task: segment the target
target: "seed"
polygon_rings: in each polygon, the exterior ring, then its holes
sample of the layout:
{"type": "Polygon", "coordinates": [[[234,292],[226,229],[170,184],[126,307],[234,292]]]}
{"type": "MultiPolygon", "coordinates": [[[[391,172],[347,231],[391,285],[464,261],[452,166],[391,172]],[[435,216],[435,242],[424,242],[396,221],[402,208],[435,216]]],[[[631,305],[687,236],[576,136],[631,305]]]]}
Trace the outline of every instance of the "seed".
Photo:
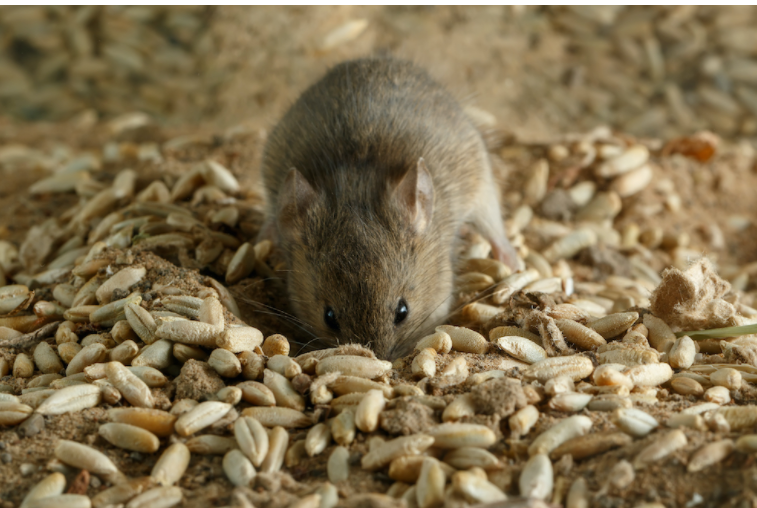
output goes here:
{"type": "Polygon", "coordinates": [[[621,364],[629,367],[646,364],[659,363],[659,358],[660,354],[655,350],[634,344],[618,342],[612,342],[604,346],[602,346],[598,349],[596,357],[601,364],[621,364]]]}
{"type": "Polygon", "coordinates": [[[396,438],[387,442],[382,446],[364,455],[361,461],[362,468],[369,470],[376,470],[385,466],[398,457],[405,455],[418,455],[422,453],[434,444],[434,438],[428,435],[418,433],[410,436],[396,438]]]}
{"type": "Polygon", "coordinates": [[[212,348],[216,346],[217,339],[223,331],[210,324],[193,321],[182,320],[176,321],[163,321],[158,324],[155,334],[158,339],[164,339],[190,345],[202,346],[212,348]]]}
{"type": "Polygon", "coordinates": [[[416,488],[417,503],[419,508],[431,508],[437,506],[441,506],[444,502],[444,489],[446,481],[446,476],[439,463],[436,459],[428,457],[424,458],[416,488]]]}
{"type": "Polygon", "coordinates": [[[167,296],[162,299],[163,308],[191,319],[197,319],[199,316],[199,310],[204,301],[200,298],[184,295],[176,295],[172,296],[167,296]]]}
{"type": "Polygon", "coordinates": [[[251,407],[243,410],[241,415],[255,417],[264,427],[270,427],[279,426],[285,428],[297,428],[308,427],[312,425],[312,419],[300,411],[283,407],[251,407]]]}
{"type": "Polygon", "coordinates": [[[523,370],[523,375],[528,379],[535,379],[545,384],[549,379],[560,376],[566,376],[576,381],[583,379],[592,374],[594,367],[590,359],[582,356],[574,355],[573,356],[548,358],[535,363],[523,370]]]}
{"type": "Polygon", "coordinates": [[[452,344],[452,348],[457,351],[478,354],[484,354],[488,349],[488,344],[485,338],[480,334],[467,328],[445,325],[436,327],[436,332],[443,332],[449,334],[452,344]]]}
{"type": "Polygon", "coordinates": [[[142,428],[160,437],[167,437],[173,434],[175,424],[177,417],[165,411],[154,409],[138,408],[113,408],[108,411],[108,415],[111,421],[124,424],[128,424],[142,428]]]}
{"type": "Polygon", "coordinates": [[[574,412],[579,411],[586,407],[593,397],[591,394],[577,393],[562,393],[553,397],[548,404],[551,409],[564,412],[574,412]]]}
{"type": "Polygon", "coordinates": [[[388,399],[394,397],[394,391],[391,386],[364,378],[349,376],[338,376],[333,382],[329,384],[330,388],[338,395],[343,395],[353,393],[364,393],[373,390],[379,390],[383,392],[384,397],[388,399]]]}
{"type": "Polygon", "coordinates": [[[289,440],[289,434],[282,426],[276,426],[271,431],[269,437],[269,451],[261,466],[262,472],[270,473],[279,471],[283,463],[289,440]]]}
{"type": "Polygon", "coordinates": [[[268,387],[261,383],[252,381],[247,381],[237,385],[242,391],[242,396],[245,401],[257,406],[275,406],[276,402],[274,394],[268,387]]]}
{"type": "Polygon", "coordinates": [[[743,453],[753,453],[757,452],[757,435],[752,434],[741,436],[736,442],[735,449],[743,453]]]}
{"type": "Polygon", "coordinates": [[[369,390],[358,405],[355,414],[355,424],[358,429],[366,433],[374,432],[378,428],[379,416],[387,403],[381,390],[369,390]]]}
{"type": "Polygon", "coordinates": [[[128,291],[131,287],[140,282],[146,274],[146,269],[143,267],[126,267],[108,279],[97,289],[96,294],[97,301],[101,304],[111,303],[114,290],[124,290],[128,291]]]}
{"type": "Polygon", "coordinates": [[[697,351],[693,340],[686,335],[676,339],[668,355],[668,362],[671,367],[678,369],[688,369],[694,362],[697,351]]]}
{"type": "Polygon", "coordinates": [[[691,473],[700,471],[720,462],[730,455],[734,448],[734,442],[730,439],[726,439],[707,444],[694,453],[690,459],[686,470],[691,473]]]}
{"type": "Polygon", "coordinates": [[[567,340],[584,350],[591,350],[607,343],[605,338],[594,330],[572,320],[566,319],[558,319],[554,321],[567,340]]]}
{"type": "Polygon", "coordinates": [[[37,407],[36,412],[45,415],[55,415],[80,411],[84,409],[97,406],[101,401],[102,396],[100,388],[96,386],[87,384],[79,384],[81,385],[70,386],[56,391],[37,407]]]}
{"type": "Polygon", "coordinates": [[[610,184],[610,189],[616,192],[622,198],[628,197],[638,193],[649,185],[654,176],[651,165],[645,164],[617,178],[610,184]]]}
{"type": "Polygon", "coordinates": [[[30,357],[23,353],[19,353],[14,360],[12,373],[14,378],[29,378],[33,375],[34,371],[34,364],[30,357]]]}
{"type": "Polygon", "coordinates": [[[34,508],[52,508],[56,507],[61,508],[90,508],[91,504],[90,500],[86,495],[68,494],[60,494],[53,496],[37,499],[28,503],[25,507],[34,508]]]}
{"type": "Polygon", "coordinates": [[[649,330],[648,340],[650,345],[657,350],[662,352],[665,348],[665,344],[676,340],[676,337],[668,325],[661,319],[650,314],[644,314],[643,323],[649,330]]]}
{"type": "Polygon", "coordinates": [[[202,349],[196,346],[190,346],[178,343],[174,343],[172,349],[173,356],[181,363],[185,363],[191,359],[203,362],[208,362],[209,356],[202,349]]]}
{"type": "Polygon", "coordinates": [[[224,471],[227,477],[232,484],[238,487],[244,487],[248,486],[255,476],[256,472],[251,462],[244,455],[241,451],[235,449],[226,453],[222,463],[224,471]]]}
{"type": "Polygon", "coordinates": [[[27,494],[24,498],[19,508],[27,508],[31,502],[39,499],[48,498],[62,494],[66,485],[66,480],[64,475],[58,472],[54,472],[43,479],[34,486],[27,494]]]}
{"type": "Polygon", "coordinates": [[[646,386],[652,387],[658,386],[670,380],[673,374],[672,368],[667,363],[656,363],[652,364],[648,364],[631,367],[624,372],[637,387],[646,386]]]}
{"type": "Polygon", "coordinates": [[[212,278],[207,278],[207,283],[218,293],[220,301],[228,311],[241,319],[241,313],[235,300],[229,291],[219,282],[212,278]]]}
{"type": "Polygon", "coordinates": [[[589,499],[589,491],[585,479],[579,476],[572,484],[568,493],[566,501],[566,508],[589,508],[590,504],[589,499]]]}
{"type": "Polygon", "coordinates": [[[331,433],[329,427],[323,423],[318,423],[310,429],[305,440],[305,449],[308,455],[312,457],[323,452],[330,443],[331,439],[331,433]]]}
{"type": "Polygon", "coordinates": [[[133,374],[147,385],[148,387],[153,388],[165,386],[168,382],[168,379],[159,371],[153,367],[145,366],[131,366],[126,369],[133,374]]]}
{"type": "Polygon", "coordinates": [[[475,405],[471,393],[465,393],[467,394],[458,395],[444,410],[442,416],[442,422],[451,422],[456,421],[466,416],[471,416],[475,415],[475,405]]]}
{"type": "Polygon", "coordinates": [[[29,417],[33,411],[33,408],[27,405],[12,401],[4,401],[0,398],[0,425],[12,426],[21,423],[29,417]]]}
{"type": "Polygon", "coordinates": [[[457,290],[462,293],[473,293],[485,290],[494,284],[494,280],[489,276],[485,274],[469,272],[460,275],[455,278],[455,286],[457,290]]]}
{"type": "Polygon", "coordinates": [[[253,327],[244,326],[238,327],[227,328],[217,340],[216,345],[221,348],[231,351],[233,353],[239,353],[243,351],[251,351],[260,346],[263,340],[263,336],[261,332],[253,327]]]}
{"type": "Polygon", "coordinates": [[[486,470],[495,470],[503,468],[502,462],[489,452],[481,448],[469,447],[463,447],[451,451],[445,454],[444,458],[444,462],[454,468],[463,470],[477,467],[486,470]]]}
{"type": "Polygon", "coordinates": [[[724,387],[730,390],[739,390],[742,385],[742,374],[738,370],[731,368],[721,368],[711,374],[709,380],[715,385],[724,387]]]}
{"type": "Polygon", "coordinates": [[[85,469],[95,474],[113,478],[120,475],[120,471],[105,455],[91,447],[72,441],[60,439],[57,444],[54,452],[57,459],[64,463],[80,469],[85,469]]]}
{"type": "Polygon", "coordinates": [[[451,449],[463,447],[481,447],[485,448],[492,445],[496,440],[494,433],[488,427],[476,424],[458,423],[443,423],[427,429],[426,433],[430,436],[434,438],[434,446],[440,448],[451,449]]]}
{"type": "Polygon", "coordinates": [[[554,478],[552,466],[551,462],[547,456],[543,454],[532,455],[526,463],[520,477],[519,482],[520,493],[523,497],[539,499],[546,499],[552,494],[554,478]]]}
{"type": "Polygon", "coordinates": [[[438,353],[446,354],[451,350],[452,346],[451,338],[444,332],[436,332],[419,340],[414,349],[421,351],[427,348],[432,348],[438,353]]]}
{"type": "Polygon", "coordinates": [[[274,395],[277,405],[284,408],[288,408],[299,411],[305,410],[305,399],[294,388],[289,380],[285,377],[267,368],[264,372],[264,383],[274,395]]]}
{"type": "Polygon", "coordinates": [[[229,451],[237,448],[237,444],[236,440],[232,438],[208,434],[191,438],[185,443],[191,453],[209,455],[224,455],[229,451]]]}
{"type": "Polygon", "coordinates": [[[413,375],[417,378],[427,377],[428,378],[434,377],[436,373],[436,361],[437,353],[435,349],[431,348],[425,348],[418,353],[412,361],[411,368],[413,375]]]}
{"type": "Polygon", "coordinates": [[[694,379],[687,377],[674,377],[671,381],[671,385],[674,391],[682,395],[693,395],[697,397],[701,396],[704,392],[702,385],[694,379]]]}
{"type": "Polygon", "coordinates": [[[335,483],[346,481],[349,476],[349,451],[345,448],[341,446],[337,446],[332,452],[329,457],[327,464],[327,468],[328,478],[330,482],[335,483]]]}
{"type": "Polygon", "coordinates": [[[231,352],[225,349],[219,349],[221,348],[212,350],[209,358],[208,363],[216,372],[223,377],[233,378],[241,374],[242,370],[241,364],[237,357],[231,352]]]}
{"type": "Polygon", "coordinates": [[[290,345],[288,339],[282,335],[276,334],[266,338],[261,347],[264,354],[268,357],[272,357],[278,355],[288,356],[290,351],[290,345]]]}
{"type": "Polygon", "coordinates": [[[502,313],[503,309],[502,308],[477,302],[474,302],[463,307],[462,311],[462,315],[464,319],[473,323],[484,324],[494,317],[502,313]]]}
{"type": "Polygon", "coordinates": [[[185,437],[213,424],[225,416],[233,408],[230,404],[214,401],[207,401],[199,404],[186,413],[180,416],[176,422],[175,429],[178,434],[185,437]]]}
{"type": "Polygon", "coordinates": [[[526,435],[537,421],[539,417],[539,411],[534,405],[527,405],[515,413],[509,418],[508,422],[511,430],[511,434],[513,438],[518,438],[526,435]]]}
{"type": "Polygon", "coordinates": [[[330,421],[330,428],[332,436],[339,445],[348,446],[355,439],[356,429],[354,418],[354,413],[351,411],[343,411],[330,421]]]}
{"type": "Polygon", "coordinates": [[[186,445],[180,442],[177,442],[168,447],[163,453],[155,464],[151,472],[151,477],[160,485],[164,487],[174,485],[182,477],[188,466],[190,461],[190,452],[186,445]]]}
{"type": "Polygon", "coordinates": [[[745,406],[738,406],[721,408],[717,409],[717,413],[723,416],[728,423],[732,431],[736,431],[751,427],[757,424],[757,406],[749,405],[745,406]]]}
{"type": "Polygon", "coordinates": [[[678,413],[671,416],[666,422],[666,426],[670,428],[686,427],[699,430],[703,432],[707,430],[707,426],[701,415],[695,414],[678,413]]]}
{"type": "Polygon", "coordinates": [[[265,367],[265,360],[262,356],[250,351],[244,351],[239,353],[238,357],[243,368],[242,375],[245,379],[252,380],[261,379],[263,375],[265,367]]]}
{"type": "Polygon", "coordinates": [[[151,367],[157,369],[164,369],[171,365],[173,358],[172,352],[173,350],[173,343],[168,340],[158,340],[141,349],[138,355],[132,361],[132,366],[143,367],[141,366],[151,367]]]}
{"type": "Polygon", "coordinates": [[[182,490],[178,487],[165,486],[152,489],[137,496],[127,503],[125,508],[170,508],[180,503],[183,499],[182,490]]]}
{"type": "Polygon", "coordinates": [[[721,405],[728,404],[731,400],[730,393],[728,388],[721,386],[713,386],[705,391],[703,397],[706,401],[715,403],[721,405]]]}
{"type": "Polygon", "coordinates": [[[556,424],[538,436],[529,447],[528,451],[530,456],[538,454],[549,454],[559,446],[569,440],[587,433],[592,428],[592,421],[588,417],[576,415],[565,419],[556,424]]]}
{"type": "Polygon", "coordinates": [[[680,430],[676,429],[663,435],[649,445],[640,452],[633,461],[634,469],[639,470],[654,462],[661,460],[686,445],[687,441],[685,434],[680,430]]]}
{"type": "Polygon", "coordinates": [[[641,166],[646,163],[649,158],[649,151],[644,145],[638,144],[630,147],[620,154],[613,158],[606,161],[596,168],[597,175],[606,178],[617,176],[628,172],[641,166]]]}
{"type": "MultiPolygon", "coordinates": [[[[425,456],[423,455],[406,455],[395,458],[390,464],[388,470],[389,477],[398,481],[410,483],[416,483],[419,479],[425,456]]],[[[440,467],[445,474],[451,474],[455,471],[452,467],[445,463],[441,463],[440,467]]]]}
{"type": "Polygon", "coordinates": [[[603,364],[596,368],[592,376],[593,380],[597,386],[624,386],[630,389],[634,386],[630,378],[621,372],[619,371],[625,369],[625,365],[619,364],[603,364]]]}
{"type": "Polygon", "coordinates": [[[528,364],[532,364],[545,359],[548,357],[547,352],[540,346],[529,339],[518,336],[503,336],[491,341],[511,356],[528,364]]]}
{"type": "Polygon", "coordinates": [[[496,327],[489,332],[489,340],[494,343],[501,337],[509,337],[516,336],[525,338],[538,345],[541,345],[541,339],[539,336],[528,331],[514,326],[503,326],[501,327],[496,327]]]}
{"type": "Polygon", "coordinates": [[[513,294],[540,278],[539,272],[533,269],[528,269],[524,271],[515,273],[505,278],[501,283],[497,285],[494,293],[492,294],[491,299],[494,303],[499,305],[507,302],[513,294]]]}
{"type": "Polygon", "coordinates": [[[157,437],[149,431],[139,427],[122,423],[108,423],[100,425],[98,430],[99,434],[107,441],[115,446],[129,450],[144,453],[154,453],[160,447],[160,443],[157,437]]]}
{"type": "Polygon", "coordinates": [[[229,263],[226,273],[226,282],[229,286],[235,284],[251,274],[255,266],[256,258],[253,247],[250,243],[243,243],[236,252],[229,263]]]}
{"type": "MultiPolygon", "coordinates": [[[[554,263],[561,259],[569,259],[573,257],[582,250],[596,244],[598,240],[596,233],[589,229],[579,229],[559,239],[546,248],[541,254],[550,263],[554,263]]],[[[592,205],[593,200],[585,209],[592,205]]],[[[527,283],[534,282],[532,280],[527,283]]]]}
{"type": "Polygon", "coordinates": [[[109,380],[122,394],[126,400],[130,402],[133,406],[145,408],[152,408],[154,404],[151,392],[148,386],[119,362],[109,362],[106,366],[106,374],[109,380]]]}
{"type": "Polygon", "coordinates": [[[237,419],[234,425],[234,434],[241,451],[245,454],[256,467],[260,467],[268,453],[269,447],[269,438],[263,427],[255,418],[244,416],[237,419]]]}
{"type": "Polygon", "coordinates": [[[337,355],[322,359],[316,366],[316,373],[319,376],[333,372],[339,372],[343,375],[346,375],[374,379],[391,370],[392,366],[390,362],[384,361],[358,356],[337,355]]]}
{"type": "Polygon", "coordinates": [[[125,306],[130,303],[141,304],[141,296],[137,293],[133,293],[127,297],[119,300],[113,301],[107,304],[100,306],[92,311],[89,316],[89,320],[94,324],[102,326],[108,326],[112,327],[116,322],[125,319],[125,306]]]}
{"type": "Polygon", "coordinates": [[[495,282],[499,282],[511,274],[511,269],[504,264],[497,260],[485,258],[486,259],[480,259],[475,258],[465,260],[461,266],[461,272],[475,272],[485,274],[492,278],[495,282]]]}
{"type": "Polygon", "coordinates": [[[647,413],[638,409],[628,408],[619,408],[613,412],[612,419],[616,426],[628,434],[635,437],[642,437],[647,435],[659,425],[656,419],[647,413]]]}
{"type": "Polygon", "coordinates": [[[468,502],[473,504],[484,503],[494,503],[500,501],[504,501],[508,498],[498,487],[488,481],[488,480],[468,471],[458,471],[452,475],[452,485],[454,489],[465,497],[468,502]]]}
{"type": "Polygon", "coordinates": [[[154,319],[150,313],[139,305],[130,302],[124,309],[126,318],[131,327],[137,335],[141,339],[148,345],[156,341],[156,335],[157,325],[154,319]]]}
{"type": "Polygon", "coordinates": [[[623,313],[617,313],[608,315],[593,322],[588,326],[604,338],[608,339],[624,333],[637,321],[639,316],[637,312],[627,312],[623,313]]]}

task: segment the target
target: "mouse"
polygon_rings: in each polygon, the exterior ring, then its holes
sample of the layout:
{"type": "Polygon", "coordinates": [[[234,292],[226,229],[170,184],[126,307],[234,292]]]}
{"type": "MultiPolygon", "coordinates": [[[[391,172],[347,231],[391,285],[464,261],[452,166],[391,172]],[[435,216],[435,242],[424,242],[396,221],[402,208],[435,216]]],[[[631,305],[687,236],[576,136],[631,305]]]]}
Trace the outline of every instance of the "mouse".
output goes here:
{"type": "Polygon", "coordinates": [[[378,357],[393,360],[410,354],[418,340],[431,332],[447,318],[453,302],[456,248],[462,226],[470,224],[491,243],[493,257],[516,269],[518,258],[505,233],[498,191],[483,138],[461,106],[446,89],[415,63],[384,56],[346,61],[335,66],[301,94],[268,135],[263,151],[261,170],[266,198],[265,220],[258,239],[269,238],[285,259],[287,293],[295,317],[313,336],[319,348],[355,343],[370,347],[378,357]]]}

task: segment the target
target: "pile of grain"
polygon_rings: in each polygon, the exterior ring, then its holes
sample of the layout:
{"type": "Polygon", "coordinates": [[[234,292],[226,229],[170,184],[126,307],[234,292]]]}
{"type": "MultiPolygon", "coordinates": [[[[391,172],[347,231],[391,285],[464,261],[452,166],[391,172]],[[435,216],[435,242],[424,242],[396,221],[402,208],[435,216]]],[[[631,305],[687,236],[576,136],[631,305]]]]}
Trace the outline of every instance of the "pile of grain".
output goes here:
{"type": "MultiPolygon", "coordinates": [[[[259,201],[247,202],[236,156],[257,134],[235,129],[216,136],[213,146],[189,135],[159,143],[115,140],[131,129],[143,129],[149,119],[131,114],[109,124],[113,134],[96,153],[69,149],[60,161],[33,147],[0,147],[3,163],[32,169],[47,163],[51,175],[31,186],[30,195],[41,202],[75,194],[79,201],[29,230],[22,242],[0,241],[0,424],[17,429],[20,438],[4,438],[2,473],[6,484],[35,483],[33,488],[4,493],[6,501],[35,507],[124,505],[132,507],[212,503],[239,506],[392,506],[461,507],[490,502],[540,507],[547,502],[583,507],[596,497],[646,491],[644,476],[663,466],[676,475],[695,474],[719,464],[724,479],[745,465],[757,447],[753,382],[757,382],[757,343],[753,337],[696,340],[676,331],[750,324],[757,320],[749,285],[752,267],[729,267],[737,289],[719,277],[706,257],[689,266],[703,240],[717,242],[717,234],[694,237],[617,221],[620,214],[645,204],[639,198],[661,181],[661,164],[685,156],[708,160],[726,150],[709,134],[665,144],[646,143],[602,129],[544,146],[504,146],[502,159],[536,155],[532,171],[524,172],[523,192],[505,196],[513,211],[506,225],[526,267],[515,273],[488,257],[490,245],[474,233],[467,238],[458,283],[461,311],[432,335],[421,338],[414,354],[390,364],[357,345],[291,355],[296,344],[243,323],[235,296],[219,280],[233,285],[249,277],[270,280],[283,272],[270,243],[245,243],[255,226],[249,210],[260,208],[259,201]],[[43,435],[50,447],[37,462],[22,452],[43,435]],[[609,469],[599,478],[581,474],[581,462],[603,461],[609,469]],[[86,436],[70,421],[81,416],[94,432],[86,436]],[[671,261],[678,266],[661,275],[653,266],[671,261]]],[[[655,213],[676,213],[683,204],[670,191],[655,213]]],[[[680,491],[719,496],[710,485],[682,485],[680,491]]],[[[658,492],[650,501],[670,502],[679,492],[658,492]]]]}
{"type": "Polygon", "coordinates": [[[212,11],[206,7],[98,6],[73,7],[55,6],[51,7],[4,7],[0,12],[0,106],[4,111],[24,119],[61,119],[91,107],[106,115],[137,109],[160,116],[170,116],[180,109],[186,114],[188,109],[198,116],[212,106],[216,88],[223,75],[211,70],[216,47],[208,30],[212,11]]]}

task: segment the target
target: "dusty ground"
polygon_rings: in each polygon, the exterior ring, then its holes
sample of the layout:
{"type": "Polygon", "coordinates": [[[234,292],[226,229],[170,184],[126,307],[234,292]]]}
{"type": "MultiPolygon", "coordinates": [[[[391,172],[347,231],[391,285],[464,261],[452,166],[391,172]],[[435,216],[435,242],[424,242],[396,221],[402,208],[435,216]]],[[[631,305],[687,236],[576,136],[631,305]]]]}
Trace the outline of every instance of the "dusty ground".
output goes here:
{"type": "MultiPolygon", "coordinates": [[[[158,175],[170,184],[193,163],[211,156],[231,169],[246,189],[238,203],[243,215],[237,228],[229,232],[244,240],[254,237],[260,223],[260,192],[256,184],[260,153],[266,130],[303,87],[336,61],[382,49],[423,63],[460,98],[496,115],[499,128],[516,136],[493,152],[502,159],[503,199],[507,216],[520,204],[519,196],[535,162],[546,154],[548,146],[532,143],[597,125],[540,99],[551,93],[540,73],[547,73],[561,52],[559,37],[548,44],[529,43],[538,20],[499,10],[352,7],[311,9],[291,8],[286,19],[278,9],[258,8],[253,16],[238,7],[219,11],[219,22],[249,25],[249,29],[228,32],[227,51],[218,58],[239,63],[239,74],[231,80],[212,123],[147,130],[128,142],[163,142],[182,134],[197,134],[201,141],[167,155],[164,162],[156,163],[127,156],[118,163],[106,164],[96,178],[109,183],[117,171],[130,166],[139,173],[138,190],[158,175]],[[313,50],[314,42],[347,20],[369,18],[369,29],[354,41],[325,54],[313,50]],[[231,141],[222,141],[224,130],[244,120],[250,132],[231,141]],[[258,45],[269,50],[245,54],[244,49],[258,45]]],[[[742,267],[756,261],[757,220],[752,193],[757,186],[757,161],[750,143],[721,143],[714,158],[703,163],[683,156],[659,157],[665,139],[650,144],[656,146],[654,179],[645,190],[625,200],[613,227],[618,230],[633,222],[643,231],[661,228],[668,243],[650,248],[649,265],[657,271],[699,252],[716,259],[725,278],[734,278],[742,267]],[[671,204],[671,194],[681,199],[671,204]]],[[[648,501],[672,507],[753,506],[757,484],[757,467],[752,456],[735,454],[718,466],[695,474],[685,474],[686,458],[703,443],[723,435],[687,430],[688,446],[672,458],[639,472],[630,488],[612,489],[593,506],[610,507],[632,506],[648,501]]],[[[53,445],[57,438],[75,438],[100,447],[130,477],[148,474],[157,457],[135,454],[112,447],[97,437],[97,425],[106,418],[103,408],[93,408],[71,416],[47,417],[44,431],[31,438],[20,436],[16,429],[0,429],[0,496],[3,508],[16,507],[29,488],[45,476],[53,445]],[[34,464],[37,470],[25,476],[20,475],[20,464],[34,464]]],[[[63,213],[78,201],[72,193],[32,197],[25,190],[48,172],[37,167],[6,163],[0,169],[0,238],[20,245],[31,226],[63,213]]],[[[87,126],[77,122],[31,125],[0,118],[0,150],[11,145],[24,145],[48,153],[64,145],[76,151],[98,149],[110,138],[101,123],[87,126]]],[[[185,506],[222,506],[235,503],[219,457],[194,458],[180,485],[186,493],[185,506]]],[[[254,301],[284,309],[286,304],[274,282],[257,274],[232,288],[247,321],[266,333],[283,332],[295,340],[297,332],[287,323],[269,315],[254,301]]],[[[654,438],[650,437],[590,459],[559,464],[556,490],[564,495],[573,479],[583,476],[594,493],[604,487],[607,471],[620,459],[629,459],[654,438]]],[[[498,476],[497,485],[510,494],[517,494],[517,480],[525,455],[526,442],[504,441],[496,453],[504,459],[505,468],[498,476]]],[[[625,275],[623,265],[596,261],[601,253],[591,252],[570,262],[578,282],[602,280],[610,274],[625,275]]],[[[368,475],[356,468],[348,483],[338,487],[343,494],[386,490],[392,482],[382,474],[368,475]]],[[[695,399],[661,391],[657,405],[639,405],[663,422],[672,412],[694,404],[695,399]]],[[[306,484],[324,480],[326,453],[289,469],[295,480],[306,484]]],[[[593,179],[586,170],[577,170],[568,162],[553,165],[550,188],[570,187],[570,182],[593,179]]],[[[183,288],[190,294],[199,290],[201,278],[186,277],[185,269],[163,260],[154,260],[162,278],[185,281],[183,288]]],[[[472,373],[491,368],[492,358],[468,356],[472,373]]],[[[750,305],[754,291],[753,269],[748,267],[743,298],[750,305]]],[[[598,430],[614,428],[604,413],[588,412],[598,430]]],[[[544,411],[535,431],[563,415],[544,411]]],[[[754,401],[754,389],[750,386],[737,393],[743,401],[754,401]]],[[[286,506],[291,499],[281,493],[268,507],[286,506]]],[[[357,454],[367,450],[362,434],[351,450],[357,454]]],[[[93,495],[102,488],[98,480],[89,484],[88,494],[93,495]]],[[[308,487],[290,486],[285,489],[301,495],[308,487]]],[[[14,380],[14,389],[21,389],[24,383],[14,380]]],[[[210,270],[201,275],[219,277],[210,270]]],[[[202,205],[194,210],[203,215],[202,205]]]]}

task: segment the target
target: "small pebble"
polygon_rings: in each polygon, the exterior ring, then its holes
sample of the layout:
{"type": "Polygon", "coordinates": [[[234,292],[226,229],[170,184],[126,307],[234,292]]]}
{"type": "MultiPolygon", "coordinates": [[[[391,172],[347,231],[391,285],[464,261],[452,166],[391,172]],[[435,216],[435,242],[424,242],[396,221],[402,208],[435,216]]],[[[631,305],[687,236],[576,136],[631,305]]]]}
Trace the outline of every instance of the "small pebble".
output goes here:
{"type": "Polygon", "coordinates": [[[92,475],[90,478],[90,486],[95,489],[97,489],[102,486],[102,483],[100,479],[96,476],[92,475]]]}
{"type": "Polygon", "coordinates": [[[144,455],[141,453],[137,452],[133,452],[130,454],[130,458],[136,462],[140,462],[144,460],[144,455]]]}
{"type": "Polygon", "coordinates": [[[43,415],[35,413],[23,422],[18,428],[18,434],[24,437],[31,437],[37,434],[43,430],[45,426],[45,419],[43,415]]]}
{"type": "Polygon", "coordinates": [[[27,463],[25,463],[20,465],[19,470],[22,476],[24,477],[28,476],[32,474],[36,471],[37,467],[33,464],[27,463]]]}
{"type": "Polygon", "coordinates": [[[11,463],[13,459],[11,454],[6,452],[0,455],[0,462],[1,460],[4,464],[8,464],[11,463]]]}

